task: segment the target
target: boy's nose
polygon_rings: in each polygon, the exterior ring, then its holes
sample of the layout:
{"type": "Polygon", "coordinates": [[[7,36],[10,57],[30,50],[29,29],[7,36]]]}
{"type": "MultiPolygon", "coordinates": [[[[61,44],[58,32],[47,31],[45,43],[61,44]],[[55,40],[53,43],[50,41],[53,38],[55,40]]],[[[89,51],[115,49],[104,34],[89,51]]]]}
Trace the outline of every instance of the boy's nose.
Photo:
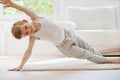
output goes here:
{"type": "Polygon", "coordinates": [[[27,29],[27,32],[31,33],[31,29],[27,29]]]}

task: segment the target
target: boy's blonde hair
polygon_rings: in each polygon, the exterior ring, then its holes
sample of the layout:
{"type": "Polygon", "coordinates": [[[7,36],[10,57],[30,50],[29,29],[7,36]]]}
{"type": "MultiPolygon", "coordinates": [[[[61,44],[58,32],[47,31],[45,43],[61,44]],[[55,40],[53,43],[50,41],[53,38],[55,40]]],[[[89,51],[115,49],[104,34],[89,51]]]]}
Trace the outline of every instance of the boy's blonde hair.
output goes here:
{"type": "Polygon", "coordinates": [[[12,35],[17,39],[21,39],[22,38],[22,34],[20,28],[19,27],[25,23],[22,21],[17,21],[17,22],[13,24],[11,31],[12,31],[12,35]]]}

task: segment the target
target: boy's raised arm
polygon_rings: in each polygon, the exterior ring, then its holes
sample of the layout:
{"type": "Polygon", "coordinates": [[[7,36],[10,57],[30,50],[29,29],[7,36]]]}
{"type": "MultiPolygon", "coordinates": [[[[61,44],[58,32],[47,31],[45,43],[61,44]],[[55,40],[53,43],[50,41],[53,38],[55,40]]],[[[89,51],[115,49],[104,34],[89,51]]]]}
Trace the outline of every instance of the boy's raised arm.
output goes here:
{"type": "Polygon", "coordinates": [[[5,7],[10,7],[14,8],[23,12],[27,15],[33,20],[35,20],[40,17],[33,12],[24,7],[23,7],[12,2],[12,0],[0,0],[0,4],[1,3],[5,5],[5,7]]]}

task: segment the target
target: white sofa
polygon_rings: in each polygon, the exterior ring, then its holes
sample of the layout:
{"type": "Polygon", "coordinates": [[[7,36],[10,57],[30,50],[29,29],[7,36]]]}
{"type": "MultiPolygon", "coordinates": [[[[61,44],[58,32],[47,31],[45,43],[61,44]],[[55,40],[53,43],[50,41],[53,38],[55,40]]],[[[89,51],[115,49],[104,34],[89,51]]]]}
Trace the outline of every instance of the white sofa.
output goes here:
{"type": "Polygon", "coordinates": [[[74,22],[75,23],[77,27],[74,29],[76,30],[74,30],[77,35],[85,40],[91,44],[96,48],[99,50],[101,50],[113,48],[117,48],[119,47],[120,49],[120,6],[113,6],[97,7],[93,7],[89,8],[81,7],[69,6],[71,7],[67,7],[66,16],[67,16],[67,20],[70,21],[74,22]]]}

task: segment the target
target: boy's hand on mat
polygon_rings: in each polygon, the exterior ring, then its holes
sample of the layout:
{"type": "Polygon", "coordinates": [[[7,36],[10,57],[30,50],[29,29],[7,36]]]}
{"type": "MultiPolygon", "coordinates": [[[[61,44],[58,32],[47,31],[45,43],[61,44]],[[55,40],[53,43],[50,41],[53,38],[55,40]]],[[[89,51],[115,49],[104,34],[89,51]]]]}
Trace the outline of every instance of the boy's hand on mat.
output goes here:
{"type": "Polygon", "coordinates": [[[120,64],[120,58],[109,58],[109,61],[107,62],[112,63],[120,64]]]}
{"type": "Polygon", "coordinates": [[[9,69],[7,70],[9,71],[21,71],[22,67],[15,67],[17,68],[9,69]]]}

